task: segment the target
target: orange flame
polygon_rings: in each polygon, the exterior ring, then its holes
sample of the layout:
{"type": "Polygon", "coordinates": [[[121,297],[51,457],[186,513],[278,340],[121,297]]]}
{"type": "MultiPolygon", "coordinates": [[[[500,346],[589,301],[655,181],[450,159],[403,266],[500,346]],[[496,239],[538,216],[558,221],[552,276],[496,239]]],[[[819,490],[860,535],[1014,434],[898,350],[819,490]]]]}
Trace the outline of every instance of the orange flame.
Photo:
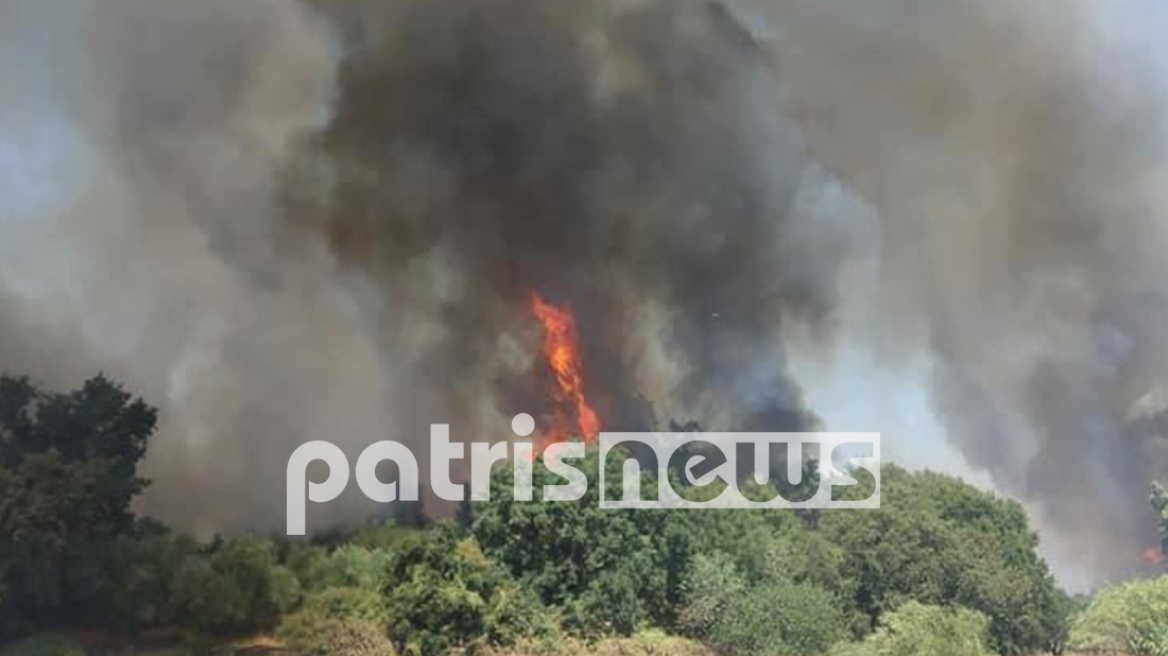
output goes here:
{"type": "Polygon", "coordinates": [[[556,388],[551,392],[557,408],[554,425],[543,434],[545,444],[567,440],[575,432],[586,442],[596,440],[600,429],[599,416],[585,398],[582,370],[582,360],[575,318],[570,310],[552,305],[537,294],[532,295],[532,310],[543,329],[543,355],[555,376],[556,388]]]}
{"type": "Polygon", "coordinates": [[[1159,548],[1151,547],[1143,551],[1142,556],[1145,561],[1151,565],[1159,565],[1165,561],[1165,553],[1159,548]]]}

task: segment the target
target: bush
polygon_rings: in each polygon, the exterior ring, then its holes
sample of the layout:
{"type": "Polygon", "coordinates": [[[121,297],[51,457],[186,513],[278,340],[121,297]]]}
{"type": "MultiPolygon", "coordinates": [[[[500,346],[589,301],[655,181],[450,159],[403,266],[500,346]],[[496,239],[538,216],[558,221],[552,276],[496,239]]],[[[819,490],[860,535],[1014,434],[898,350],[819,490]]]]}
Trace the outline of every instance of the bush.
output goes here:
{"type": "Polygon", "coordinates": [[[785,582],[755,585],[743,595],[732,600],[721,617],[710,630],[708,639],[711,644],[748,656],[792,655],[799,656],[823,653],[844,636],[844,621],[838,603],[829,593],[810,585],[785,582]]]}
{"type": "Polygon", "coordinates": [[[299,584],[291,570],[278,564],[274,545],[269,541],[243,536],[210,555],[190,556],[183,561],[175,578],[174,591],[184,624],[198,631],[237,631],[273,625],[280,615],[295,606],[301,596],[299,584]]]}
{"type": "Polygon", "coordinates": [[[925,605],[911,601],[894,611],[885,614],[879,627],[860,643],[838,645],[832,656],[988,656],[993,653],[989,646],[989,619],[981,613],[963,608],[946,608],[925,605]]]}
{"type": "Polygon", "coordinates": [[[685,602],[677,620],[678,628],[688,635],[700,638],[707,637],[719,619],[723,617],[731,603],[745,592],[746,584],[730,556],[720,552],[709,554],[700,554],[695,557],[683,587],[685,602]]]}
{"type": "Polygon", "coordinates": [[[506,648],[487,648],[482,656],[717,656],[716,652],[699,642],[666,634],[657,630],[639,632],[629,637],[613,637],[590,642],[575,638],[569,638],[553,641],[523,642],[506,648]]]}
{"type": "Polygon", "coordinates": [[[318,584],[323,587],[356,587],[376,591],[382,590],[386,582],[387,570],[390,559],[388,552],[378,549],[371,549],[354,545],[339,546],[321,565],[318,584]]]}
{"type": "Polygon", "coordinates": [[[1128,652],[1144,656],[1168,656],[1168,575],[1151,580],[1135,581],[1101,591],[1073,624],[1068,646],[1074,650],[1128,652]]]}
{"type": "Polygon", "coordinates": [[[329,558],[329,553],[324,547],[305,543],[297,542],[288,545],[283,564],[296,576],[304,592],[318,591],[326,588],[325,581],[329,558]]]}
{"type": "Polygon", "coordinates": [[[727,554],[715,553],[695,557],[684,586],[686,602],[679,616],[679,626],[688,633],[722,649],[745,655],[799,654],[822,654],[845,634],[843,615],[837,598],[823,589],[807,583],[797,583],[781,576],[760,578],[750,586],[727,554]]]}
{"type": "Polygon", "coordinates": [[[328,619],[296,613],[289,617],[277,635],[284,644],[298,654],[304,656],[396,656],[397,653],[382,624],[365,620],[348,620],[328,619]]]}
{"type": "Polygon", "coordinates": [[[373,656],[397,654],[385,630],[386,610],[382,599],[378,593],[359,588],[331,588],[309,596],[299,610],[286,616],[281,622],[276,633],[277,638],[292,650],[303,656],[373,656]]]}
{"type": "Polygon", "coordinates": [[[486,644],[504,645],[525,638],[539,638],[555,631],[550,615],[533,593],[522,588],[501,568],[488,559],[473,540],[462,539],[448,529],[440,528],[428,534],[419,535],[393,554],[387,593],[390,633],[399,651],[414,656],[430,656],[486,644]]]}
{"type": "Polygon", "coordinates": [[[186,536],[173,534],[160,524],[145,520],[137,523],[134,534],[120,537],[107,548],[103,560],[109,581],[105,594],[105,618],[119,628],[138,629],[172,623],[177,619],[178,610],[173,593],[175,577],[181,563],[188,557],[197,556],[200,548],[195,540],[186,536]]]}

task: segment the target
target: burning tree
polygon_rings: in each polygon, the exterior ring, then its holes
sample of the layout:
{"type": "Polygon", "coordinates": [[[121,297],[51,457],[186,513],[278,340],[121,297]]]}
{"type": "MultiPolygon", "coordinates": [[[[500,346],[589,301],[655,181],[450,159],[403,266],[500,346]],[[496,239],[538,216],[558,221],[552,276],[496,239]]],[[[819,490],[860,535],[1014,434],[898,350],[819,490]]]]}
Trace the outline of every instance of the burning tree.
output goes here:
{"type": "Polygon", "coordinates": [[[543,445],[566,440],[574,433],[586,442],[594,441],[600,433],[600,421],[597,413],[586,398],[584,386],[583,362],[575,318],[570,310],[552,305],[537,293],[532,298],[532,310],[543,330],[542,355],[553,375],[555,384],[551,394],[553,408],[551,413],[552,425],[543,433],[543,445]]]}

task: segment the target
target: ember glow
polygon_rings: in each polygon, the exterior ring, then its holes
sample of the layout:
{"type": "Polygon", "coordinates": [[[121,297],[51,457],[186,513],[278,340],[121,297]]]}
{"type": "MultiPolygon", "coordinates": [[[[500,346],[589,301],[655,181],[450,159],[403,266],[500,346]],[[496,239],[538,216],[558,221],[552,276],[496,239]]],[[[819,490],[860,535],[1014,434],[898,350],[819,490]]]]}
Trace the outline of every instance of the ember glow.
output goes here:
{"type": "Polygon", "coordinates": [[[1159,565],[1165,561],[1165,554],[1161,549],[1152,547],[1143,551],[1142,556],[1146,562],[1152,565],[1159,565]]]}
{"type": "Polygon", "coordinates": [[[570,310],[553,305],[537,294],[532,295],[532,310],[543,330],[542,355],[553,375],[555,386],[550,392],[554,410],[549,414],[553,424],[543,430],[543,445],[566,440],[577,435],[587,443],[596,439],[600,429],[599,416],[586,399],[582,369],[582,360],[575,318],[570,310]]]}

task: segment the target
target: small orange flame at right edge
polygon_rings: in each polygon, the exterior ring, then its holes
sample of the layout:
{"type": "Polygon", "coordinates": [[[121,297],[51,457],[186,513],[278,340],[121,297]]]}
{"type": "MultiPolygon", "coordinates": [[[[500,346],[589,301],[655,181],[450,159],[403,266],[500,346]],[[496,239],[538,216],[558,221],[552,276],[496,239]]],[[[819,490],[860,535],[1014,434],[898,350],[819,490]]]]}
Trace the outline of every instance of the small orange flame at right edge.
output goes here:
{"type": "Polygon", "coordinates": [[[1155,566],[1162,564],[1165,560],[1165,555],[1161,548],[1151,547],[1142,551],[1142,558],[1149,564],[1155,566]]]}
{"type": "Polygon", "coordinates": [[[550,392],[556,408],[553,425],[544,431],[539,451],[549,444],[566,440],[574,435],[578,436],[587,443],[597,439],[600,428],[599,417],[585,397],[581,353],[575,318],[570,310],[553,305],[537,294],[532,295],[532,310],[543,330],[542,354],[555,377],[555,386],[550,392]]]}

